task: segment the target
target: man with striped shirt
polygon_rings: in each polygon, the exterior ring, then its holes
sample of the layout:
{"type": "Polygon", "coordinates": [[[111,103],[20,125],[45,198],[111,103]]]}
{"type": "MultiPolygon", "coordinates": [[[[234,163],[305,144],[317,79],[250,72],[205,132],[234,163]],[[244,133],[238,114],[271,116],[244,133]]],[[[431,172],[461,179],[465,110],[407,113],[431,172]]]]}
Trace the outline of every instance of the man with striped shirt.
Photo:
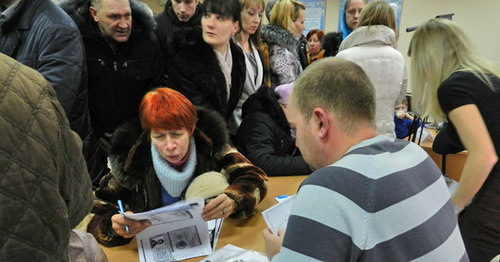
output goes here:
{"type": "Polygon", "coordinates": [[[286,113],[287,118],[292,128],[296,128],[296,144],[300,149],[306,162],[316,169],[301,185],[292,208],[285,234],[282,230],[277,237],[267,229],[263,231],[268,257],[275,261],[468,261],[447,188],[440,171],[429,156],[418,146],[409,142],[378,135],[374,122],[375,108],[375,91],[370,81],[362,69],[353,63],[337,58],[327,58],[314,63],[296,80],[286,113]]]}

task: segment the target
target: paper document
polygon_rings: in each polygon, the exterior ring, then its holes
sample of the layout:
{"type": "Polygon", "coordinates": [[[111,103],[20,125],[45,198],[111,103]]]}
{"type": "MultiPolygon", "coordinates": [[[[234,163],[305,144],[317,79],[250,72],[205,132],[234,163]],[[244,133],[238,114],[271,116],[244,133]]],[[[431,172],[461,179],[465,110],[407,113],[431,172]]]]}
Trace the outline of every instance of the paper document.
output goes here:
{"type": "Polygon", "coordinates": [[[202,220],[201,215],[203,211],[204,204],[204,200],[200,198],[185,201],[181,201],[171,205],[150,211],[134,214],[125,214],[125,218],[137,220],[149,220],[153,225],[136,235],[140,261],[143,262],[161,262],[182,260],[194,257],[209,255],[212,251],[210,242],[207,222],[202,220]]]}
{"type": "Polygon", "coordinates": [[[208,226],[209,238],[212,249],[213,250],[215,251],[217,242],[222,226],[223,221],[224,219],[222,218],[218,218],[220,219],[215,219],[208,221],[207,220],[208,226]]]}
{"type": "Polygon", "coordinates": [[[273,234],[278,235],[278,228],[286,228],[292,205],[296,195],[292,195],[275,205],[262,212],[264,218],[267,225],[273,233],[273,234]]]}
{"type": "Polygon", "coordinates": [[[248,262],[267,262],[269,261],[266,255],[257,252],[252,250],[248,250],[229,244],[220,249],[215,252],[201,261],[202,262],[243,262],[241,261],[248,262]]]}

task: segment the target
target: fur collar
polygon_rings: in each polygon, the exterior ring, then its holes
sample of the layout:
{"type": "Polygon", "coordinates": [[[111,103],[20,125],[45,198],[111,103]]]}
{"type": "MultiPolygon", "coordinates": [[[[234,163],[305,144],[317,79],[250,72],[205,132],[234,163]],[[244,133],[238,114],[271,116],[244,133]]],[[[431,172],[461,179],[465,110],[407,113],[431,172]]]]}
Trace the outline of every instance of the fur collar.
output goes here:
{"type": "MultiPolygon", "coordinates": [[[[95,32],[96,24],[91,17],[89,9],[90,5],[90,0],[66,0],[58,4],[75,22],[81,32],[95,32]]],[[[133,16],[132,29],[132,34],[147,34],[154,31],[156,26],[156,23],[154,19],[150,14],[149,10],[147,10],[147,6],[137,0],[129,0],[133,16]]]]}
{"type": "Polygon", "coordinates": [[[338,52],[339,47],[341,42],[342,42],[342,33],[340,32],[331,32],[324,35],[321,41],[321,48],[325,50],[325,52],[324,57],[335,56],[338,52]]]}
{"type": "Polygon", "coordinates": [[[174,35],[171,47],[176,51],[168,60],[172,73],[182,75],[183,78],[188,79],[197,86],[205,89],[204,93],[211,102],[213,109],[220,113],[226,120],[231,116],[241,95],[246,75],[245,57],[240,47],[230,40],[230,47],[233,59],[233,66],[231,74],[232,81],[229,101],[227,101],[227,95],[226,82],[215,53],[211,46],[203,41],[202,36],[201,28],[191,31],[189,35],[174,35]]]}
{"type": "MultiPolygon", "coordinates": [[[[144,182],[146,173],[152,171],[153,165],[152,166],[149,132],[143,131],[140,125],[140,121],[136,119],[117,128],[113,135],[109,157],[110,159],[112,172],[115,178],[120,185],[130,190],[134,190],[139,185],[144,182]]],[[[196,126],[193,136],[195,139],[197,154],[211,155],[215,157],[223,152],[226,146],[229,142],[229,138],[224,120],[216,112],[199,107],[197,107],[198,120],[196,126]]]]}
{"type": "Polygon", "coordinates": [[[269,46],[274,45],[278,45],[283,47],[289,50],[295,55],[297,55],[298,50],[298,42],[290,32],[284,29],[271,24],[262,27],[262,38],[269,46]]]}

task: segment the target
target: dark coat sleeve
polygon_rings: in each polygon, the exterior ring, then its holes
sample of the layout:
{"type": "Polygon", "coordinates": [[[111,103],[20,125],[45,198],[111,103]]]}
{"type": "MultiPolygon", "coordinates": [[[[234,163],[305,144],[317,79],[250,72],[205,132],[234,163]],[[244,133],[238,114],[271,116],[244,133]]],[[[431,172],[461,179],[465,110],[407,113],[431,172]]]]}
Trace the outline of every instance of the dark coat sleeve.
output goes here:
{"type": "Polygon", "coordinates": [[[80,87],[83,68],[83,55],[84,49],[80,34],[77,29],[62,25],[53,25],[45,29],[44,36],[40,38],[39,46],[41,47],[40,51],[38,55],[37,64],[34,68],[44,76],[51,84],[56,91],[57,97],[67,114],[69,114],[72,106],[78,93],[80,87]]]}
{"type": "Polygon", "coordinates": [[[101,244],[105,246],[117,246],[124,245],[130,242],[132,238],[128,239],[117,235],[112,228],[111,217],[114,215],[119,213],[119,209],[117,205],[117,200],[120,199],[124,204],[124,210],[136,213],[146,211],[144,196],[135,191],[129,190],[120,186],[113,174],[110,173],[103,178],[100,182],[99,187],[94,193],[95,197],[92,209],[93,216],[87,227],[87,231],[95,236],[96,240],[101,244]]]}
{"type": "Polygon", "coordinates": [[[262,169],[270,176],[279,176],[302,175],[311,173],[310,169],[301,156],[293,156],[284,152],[278,152],[275,148],[275,144],[281,145],[283,151],[288,151],[284,148],[285,138],[279,135],[279,127],[273,121],[269,115],[265,114],[260,114],[254,113],[243,120],[243,122],[238,131],[237,140],[242,149],[243,154],[248,157],[251,162],[262,169]]]}

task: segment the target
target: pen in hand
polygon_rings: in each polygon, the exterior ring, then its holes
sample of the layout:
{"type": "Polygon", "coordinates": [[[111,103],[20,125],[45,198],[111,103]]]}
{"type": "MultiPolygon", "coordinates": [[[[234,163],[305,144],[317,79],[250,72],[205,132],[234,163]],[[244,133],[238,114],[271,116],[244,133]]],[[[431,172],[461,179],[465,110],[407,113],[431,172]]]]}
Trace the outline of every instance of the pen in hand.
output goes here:
{"type": "MultiPolygon", "coordinates": [[[[117,200],[117,201],[119,208],[119,212],[122,214],[126,213],[125,212],[123,207],[122,202],[121,200],[117,200]]],[[[128,235],[130,233],[128,225],[125,225],[125,230],[128,235]]]]}

